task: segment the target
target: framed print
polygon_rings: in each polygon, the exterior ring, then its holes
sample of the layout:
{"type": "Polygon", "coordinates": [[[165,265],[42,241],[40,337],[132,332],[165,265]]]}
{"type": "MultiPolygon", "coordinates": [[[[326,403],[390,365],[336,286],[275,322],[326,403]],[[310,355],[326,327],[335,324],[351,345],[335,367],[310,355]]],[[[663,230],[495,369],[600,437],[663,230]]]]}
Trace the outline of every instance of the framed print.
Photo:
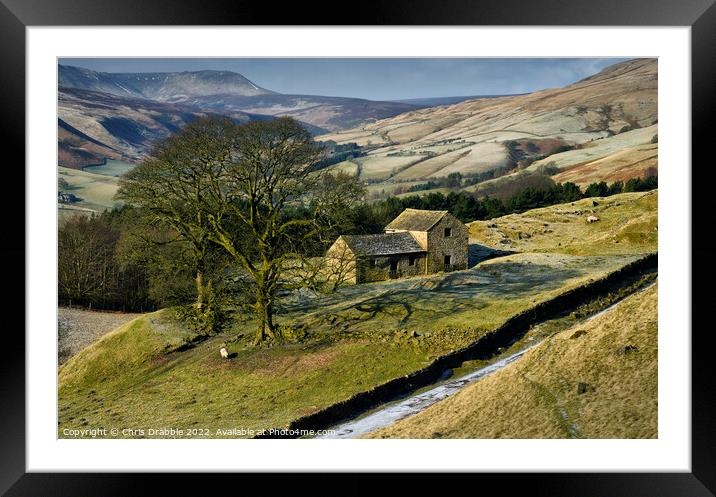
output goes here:
{"type": "Polygon", "coordinates": [[[361,9],[347,26],[326,16],[240,4],[78,2],[3,1],[2,24],[6,142],[19,156],[8,163],[8,193],[24,191],[25,225],[9,209],[6,260],[25,258],[25,338],[8,325],[4,381],[3,435],[3,490],[13,495],[57,494],[140,493],[151,480],[172,487],[213,484],[216,472],[227,485],[258,472],[309,473],[298,479],[326,482],[325,473],[408,472],[452,472],[470,473],[485,481],[514,484],[542,495],[712,495],[716,487],[709,327],[705,319],[714,248],[710,238],[708,124],[714,108],[716,7],[710,2],[514,3],[400,4],[361,9]]]}

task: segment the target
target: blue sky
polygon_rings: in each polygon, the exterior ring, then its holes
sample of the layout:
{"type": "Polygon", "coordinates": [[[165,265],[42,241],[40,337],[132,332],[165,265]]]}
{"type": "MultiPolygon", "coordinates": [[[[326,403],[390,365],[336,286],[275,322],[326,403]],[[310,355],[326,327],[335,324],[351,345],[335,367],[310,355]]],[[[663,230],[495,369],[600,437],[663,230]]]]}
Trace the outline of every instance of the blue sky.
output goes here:
{"type": "Polygon", "coordinates": [[[610,65],[627,59],[621,58],[289,58],[79,58],[60,59],[61,64],[73,65],[104,72],[158,72],[193,71],[205,69],[228,70],[240,73],[259,86],[281,93],[355,97],[377,100],[391,100],[428,97],[524,93],[546,88],[561,87],[593,74],[610,65]]]}

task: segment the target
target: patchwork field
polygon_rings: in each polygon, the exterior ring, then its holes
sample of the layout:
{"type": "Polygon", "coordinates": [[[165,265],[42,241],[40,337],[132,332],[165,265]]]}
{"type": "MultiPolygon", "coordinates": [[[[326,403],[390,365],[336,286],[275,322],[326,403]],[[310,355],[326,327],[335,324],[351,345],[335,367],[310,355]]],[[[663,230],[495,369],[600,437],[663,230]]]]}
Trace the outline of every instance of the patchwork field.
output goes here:
{"type": "Polygon", "coordinates": [[[558,333],[529,351],[515,363],[467,387],[455,395],[417,414],[366,436],[372,438],[652,438],[658,437],[657,408],[658,389],[657,384],[657,304],[658,286],[654,284],[647,289],[632,295],[609,310],[577,326],[558,333]]]}
{"type": "Polygon", "coordinates": [[[432,157],[403,170],[394,176],[395,180],[418,180],[427,178],[433,176],[433,177],[441,171],[450,166],[463,157],[470,154],[470,151],[463,148],[451,151],[432,157]]]}
{"type": "Polygon", "coordinates": [[[360,178],[367,180],[386,179],[394,175],[401,170],[411,164],[421,160],[421,156],[399,156],[377,155],[357,158],[350,161],[358,165],[359,170],[358,174],[360,178]]]}
{"type": "Polygon", "coordinates": [[[653,175],[658,171],[658,145],[654,142],[624,149],[593,161],[565,167],[563,171],[553,177],[554,181],[563,183],[570,182],[580,185],[587,185],[594,182],[603,181],[610,183],[617,181],[625,181],[634,177],[642,177],[653,175]]]}
{"type": "Polygon", "coordinates": [[[508,165],[509,162],[508,153],[504,145],[496,143],[479,143],[466,149],[455,162],[453,162],[442,169],[431,174],[430,177],[445,177],[452,173],[459,172],[464,176],[477,173],[485,172],[490,170],[508,165]]]}
{"type": "Polygon", "coordinates": [[[658,134],[658,125],[654,125],[630,131],[623,132],[616,135],[587,143],[580,148],[556,154],[542,160],[534,162],[529,169],[536,169],[540,166],[549,163],[553,163],[560,169],[562,169],[579,164],[586,163],[602,158],[629,148],[650,143],[653,137],[658,134]]]}

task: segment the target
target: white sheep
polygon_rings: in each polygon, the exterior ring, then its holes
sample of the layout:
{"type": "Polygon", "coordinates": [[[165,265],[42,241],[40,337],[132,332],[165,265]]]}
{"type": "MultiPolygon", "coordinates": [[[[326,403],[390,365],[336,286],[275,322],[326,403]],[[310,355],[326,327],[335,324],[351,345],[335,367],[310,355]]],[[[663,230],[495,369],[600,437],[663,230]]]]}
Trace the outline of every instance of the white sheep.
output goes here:
{"type": "Polygon", "coordinates": [[[227,359],[229,354],[228,353],[227,349],[224,347],[223,346],[220,350],[220,354],[222,358],[227,359]]]}
{"type": "Polygon", "coordinates": [[[599,221],[599,218],[595,216],[590,216],[586,219],[588,223],[593,223],[599,221]]]}

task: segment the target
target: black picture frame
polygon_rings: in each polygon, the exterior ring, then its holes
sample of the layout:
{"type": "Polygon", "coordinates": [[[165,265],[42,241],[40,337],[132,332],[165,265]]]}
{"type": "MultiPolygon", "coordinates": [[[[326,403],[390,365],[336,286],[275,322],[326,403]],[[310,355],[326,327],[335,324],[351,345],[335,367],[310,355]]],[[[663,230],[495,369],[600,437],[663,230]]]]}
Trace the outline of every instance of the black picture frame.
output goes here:
{"type": "MultiPolygon", "coordinates": [[[[288,3],[278,8],[275,2],[184,0],[0,0],[0,53],[3,142],[15,155],[15,164],[25,164],[25,29],[29,26],[144,25],[346,25],[387,25],[686,26],[691,26],[692,110],[692,261],[692,305],[692,473],[477,474],[469,477],[511,491],[533,495],[634,496],[714,495],[716,491],[716,434],[714,401],[716,390],[713,379],[713,334],[708,315],[713,299],[709,283],[714,282],[716,249],[709,227],[713,225],[710,192],[715,184],[710,123],[716,112],[716,7],[713,0],[508,0],[392,1],[381,4],[364,3],[353,12],[340,14],[335,2],[288,3]]],[[[0,428],[0,490],[9,495],[131,495],[147,493],[158,483],[164,494],[184,494],[194,486],[208,491],[240,480],[243,489],[266,485],[266,475],[150,474],[114,474],[25,473],[25,340],[19,330],[24,329],[24,316],[13,301],[15,319],[4,322],[1,346],[5,352],[0,362],[0,428]]],[[[24,271],[17,262],[25,257],[25,219],[24,215],[8,216],[4,226],[16,236],[6,237],[0,248],[6,266],[6,278],[13,278],[13,295],[24,294],[24,274],[8,275],[7,271],[24,271]]],[[[302,484],[348,489],[340,493],[361,493],[375,488],[363,482],[347,485],[343,474],[319,475],[291,475],[302,484]]],[[[7,201],[24,206],[25,170],[17,168],[3,173],[13,177],[14,193],[7,201]]],[[[422,488],[433,475],[412,475],[404,488],[407,492],[422,488]]],[[[688,165],[667,165],[663,167],[682,167],[688,175],[688,165]]],[[[686,333],[690,330],[664,330],[668,333],[686,333]]],[[[460,482],[452,482],[451,488],[461,488],[460,482]]]]}

